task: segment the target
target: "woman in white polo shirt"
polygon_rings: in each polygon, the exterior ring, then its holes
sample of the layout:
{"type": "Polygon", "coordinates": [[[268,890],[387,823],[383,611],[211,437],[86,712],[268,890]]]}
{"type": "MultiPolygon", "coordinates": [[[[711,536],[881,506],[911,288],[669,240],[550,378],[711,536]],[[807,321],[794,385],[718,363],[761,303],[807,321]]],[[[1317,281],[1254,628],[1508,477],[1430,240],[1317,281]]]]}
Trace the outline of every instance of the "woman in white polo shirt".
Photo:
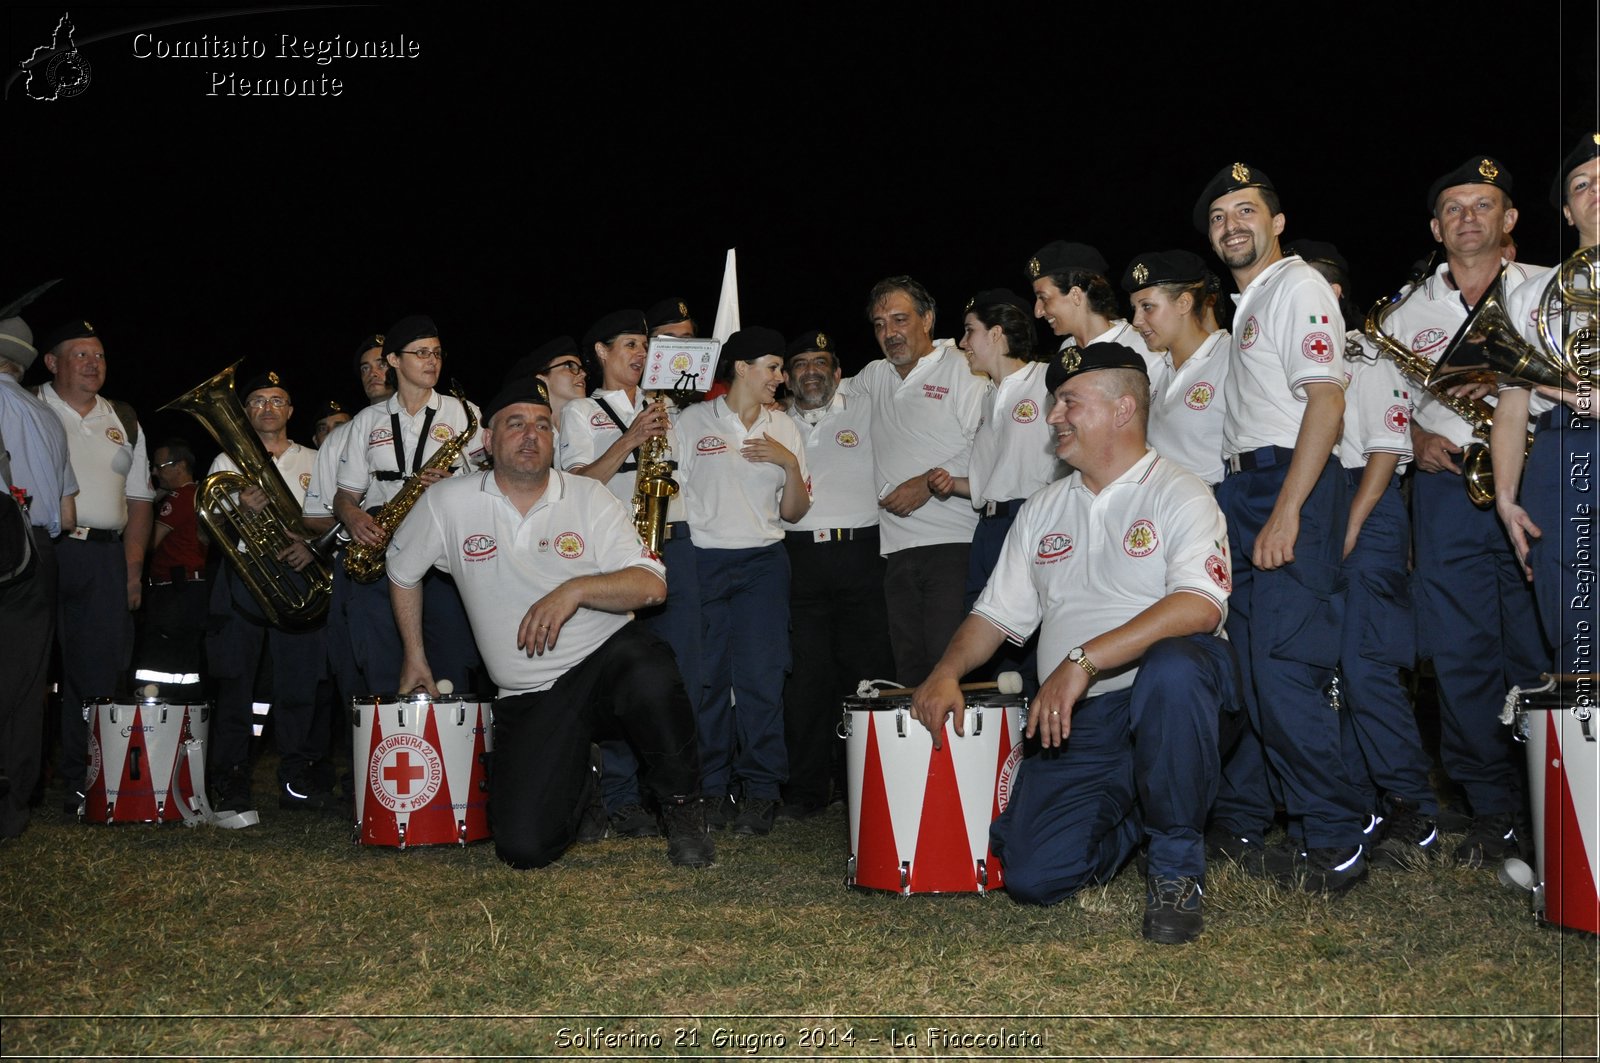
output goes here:
{"type": "Polygon", "coordinates": [[[803,443],[790,417],[767,409],[783,379],[784,338],[774,330],[752,326],[735,333],[722,348],[722,361],[732,369],[727,395],[689,407],[675,425],[675,446],[694,542],[701,594],[706,695],[698,708],[702,790],[706,796],[740,794],[735,816],[726,801],[712,804],[709,819],[738,833],[763,834],[769,832],[788,767],[783,735],[782,688],[788,665],[788,566],[782,520],[798,521],[810,507],[803,443]]]}

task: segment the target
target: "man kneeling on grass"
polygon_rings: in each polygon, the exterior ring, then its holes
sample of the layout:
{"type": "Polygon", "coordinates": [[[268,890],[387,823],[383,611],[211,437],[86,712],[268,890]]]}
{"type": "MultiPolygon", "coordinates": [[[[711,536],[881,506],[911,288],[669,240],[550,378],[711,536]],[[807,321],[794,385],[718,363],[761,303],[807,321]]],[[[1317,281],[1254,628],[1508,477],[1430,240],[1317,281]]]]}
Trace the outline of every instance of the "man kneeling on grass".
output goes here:
{"type": "Polygon", "coordinates": [[[1064,348],[1050,364],[1046,384],[1055,402],[1047,419],[1056,431],[1056,453],[1077,471],[1033,494],[1017,515],[989,583],[931,675],[913,694],[913,712],[939,742],[948,716],[962,733],[960,677],[989,659],[1006,639],[1020,645],[1037,629],[1040,690],[1030,705],[1026,734],[1041,739],[1042,753],[1023,761],[1009,805],[992,826],[991,848],[1003,864],[1007,891],[1019,901],[1051,905],[1084,886],[1107,882],[1146,841],[1148,876],[1143,935],[1161,943],[1192,941],[1202,931],[1203,828],[1217,785],[1219,712],[1238,708],[1232,649],[1220,637],[1231,576],[1224,519],[1205,483],[1145,444],[1150,390],[1143,357],[1119,343],[1064,348]]]}
{"type": "Polygon", "coordinates": [[[484,445],[493,458],[493,470],[434,484],[400,526],[386,556],[392,602],[404,649],[400,689],[438,693],[423,648],[421,578],[436,564],[451,572],[461,593],[478,648],[501,694],[494,707],[494,749],[489,808],[497,855],[516,868],[540,867],[557,860],[572,843],[594,784],[588,751],[595,737],[623,737],[635,748],[666,822],[669,860],[678,866],[708,866],[715,856],[698,790],[699,767],[693,711],[670,649],[632,617],[631,610],[661,603],[666,597],[665,566],[643,545],[623,503],[596,481],[551,470],[555,430],[545,385],[530,374],[513,377],[484,409],[484,445]]]}

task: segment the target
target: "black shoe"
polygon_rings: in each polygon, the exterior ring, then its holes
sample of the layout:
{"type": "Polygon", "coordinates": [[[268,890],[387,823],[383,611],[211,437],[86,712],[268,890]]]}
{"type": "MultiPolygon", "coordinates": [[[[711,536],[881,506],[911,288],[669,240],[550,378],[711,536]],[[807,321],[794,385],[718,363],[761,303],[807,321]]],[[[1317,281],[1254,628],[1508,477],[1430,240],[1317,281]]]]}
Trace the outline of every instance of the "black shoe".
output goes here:
{"type": "Polygon", "coordinates": [[[207,780],[207,799],[213,811],[222,812],[226,811],[241,812],[251,809],[251,774],[248,765],[236,765],[207,780]]]}
{"type": "Polygon", "coordinates": [[[67,817],[78,818],[84,814],[85,806],[85,794],[80,790],[69,789],[63,803],[62,810],[67,817]]]}
{"type": "Polygon", "coordinates": [[[821,814],[825,811],[825,806],[808,802],[797,802],[793,803],[785,801],[777,809],[775,815],[776,820],[800,821],[812,818],[821,814]]]}
{"type": "Polygon", "coordinates": [[[318,811],[337,811],[339,803],[330,791],[317,788],[306,775],[291,781],[280,785],[278,803],[279,809],[318,811]]]}
{"type": "Polygon", "coordinates": [[[1218,826],[1207,831],[1204,838],[1208,859],[1226,858],[1236,863],[1242,863],[1265,849],[1264,843],[1259,837],[1240,831],[1218,826]]]}
{"type": "Polygon", "coordinates": [[[693,800],[678,804],[668,804],[662,807],[668,841],[667,855],[670,863],[682,867],[708,867],[714,863],[714,845],[707,828],[705,801],[693,800]]]}
{"type": "Polygon", "coordinates": [[[1433,861],[1441,849],[1440,834],[1435,820],[1407,802],[1395,800],[1392,805],[1382,837],[1369,848],[1369,864],[1374,867],[1398,870],[1417,869],[1433,861]]]}
{"type": "Polygon", "coordinates": [[[1368,867],[1363,846],[1358,845],[1353,848],[1310,848],[1297,854],[1295,879],[1298,886],[1307,892],[1319,892],[1329,894],[1340,894],[1352,887],[1367,875],[1368,867]]]}
{"type": "Polygon", "coordinates": [[[624,805],[609,816],[609,832],[613,837],[634,838],[660,837],[662,833],[660,825],[655,815],[638,803],[624,805]]]}
{"type": "Polygon", "coordinates": [[[708,829],[715,830],[724,830],[735,820],[739,811],[739,806],[730,795],[724,797],[705,799],[705,815],[708,829]]]}
{"type": "Polygon", "coordinates": [[[1506,812],[1474,817],[1466,836],[1456,850],[1453,859],[1456,864],[1471,867],[1496,866],[1510,857],[1522,857],[1523,855],[1515,814],[1506,812]]]}
{"type": "Polygon", "coordinates": [[[729,825],[731,833],[746,835],[765,835],[771,832],[774,821],[777,803],[774,799],[746,798],[738,812],[729,825]]]}
{"type": "Polygon", "coordinates": [[[1189,877],[1170,877],[1154,874],[1147,877],[1147,893],[1142,932],[1144,939],[1166,944],[1182,944],[1196,939],[1203,930],[1203,887],[1200,879],[1189,877]]]}
{"type": "Polygon", "coordinates": [[[1363,842],[1369,852],[1387,834],[1389,818],[1380,813],[1369,812],[1362,830],[1363,842]]]}

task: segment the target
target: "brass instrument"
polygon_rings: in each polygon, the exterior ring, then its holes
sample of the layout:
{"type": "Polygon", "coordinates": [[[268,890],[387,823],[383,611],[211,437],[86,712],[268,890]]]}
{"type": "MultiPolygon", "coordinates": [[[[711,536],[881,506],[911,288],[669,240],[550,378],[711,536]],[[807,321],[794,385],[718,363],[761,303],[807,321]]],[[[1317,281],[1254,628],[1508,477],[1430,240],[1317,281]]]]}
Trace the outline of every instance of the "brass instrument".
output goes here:
{"type": "Polygon", "coordinates": [[[301,630],[315,626],[326,614],[332,590],[332,568],[319,556],[298,573],[277,557],[283,550],[303,539],[299,534],[301,507],[249,423],[233,381],[240,360],[161,408],[185,411],[196,418],[239,468],[240,472],[220,471],[207,477],[196,493],[196,516],[260,607],[265,621],[284,630],[301,630]],[[252,513],[238,503],[238,493],[254,485],[267,495],[268,505],[260,513],[252,513]]]}
{"type": "Polygon", "coordinates": [[[1429,392],[1436,400],[1469,423],[1478,442],[1468,445],[1462,456],[1463,479],[1470,499],[1479,509],[1487,509],[1494,503],[1493,480],[1490,452],[1487,443],[1492,426],[1493,408],[1485,401],[1450,394],[1446,386],[1438,386],[1433,379],[1435,366],[1426,356],[1418,354],[1383,330],[1384,322],[1403,302],[1422,287],[1423,280],[1418,279],[1414,287],[1402,290],[1375,303],[1366,317],[1363,333],[1380,351],[1394,361],[1403,375],[1429,392]]]}
{"type": "MultiPolygon", "coordinates": [[[[344,567],[348,576],[361,583],[372,583],[384,573],[387,544],[395,531],[421,497],[426,485],[422,474],[435,469],[448,468],[454,464],[478,426],[476,414],[463,395],[459,384],[452,382],[451,394],[463,405],[468,420],[464,430],[442,443],[431,458],[413,475],[406,480],[399,492],[374,515],[374,519],[386,534],[382,544],[373,547],[353,539],[345,552],[344,567]]],[[[425,444],[425,440],[419,440],[419,447],[425,444]]]]}
{"type": "Polygon", "coordinates": [[[1538,335],[1545,349],[1565,373],[1593,384],[1600,369],[1600,345],[1597,341],[1597,327],[1600,323],[1600,247],[1591,246],[1580,249],[1564,261],[1544,289],[1538,312],[1538,335]],[[1563,322],[1562,336],[1554,335],[1550,323],[1558,318],[1563,322]],[[1577,284],[1580,269],[1586,272],[1587,286],[1580,288],[1577,284]],[[1585,320],[1581,327],[1573,327],[1581,314],[1585,320]]]}
{"type": "Polygon", "coordinates": [[[1502,377],[1527,385],[1562,386],[1565,382],[1562,368],[1550,360],[1538,345],[1530,343],[1522,337],[1506,307],[1505,269],[1474,307],[1434,367],[1425,386],[1442,389],[1466,383],[1483,383],[1498,387],[1502,377]]]}
{"type": "MultiPolygon", "coordinates": [[[[636,479],[632,505],[634,524],[647,549],[656,557],[660,555],[665,536],[670,501],[680,490],[678,483],[672,478],[672,468],[667,456],[669,446],[665,434],[650,436],[638,449],[636,479]]],[[[646,392],[647,402],[652,403],[661,399],[660,393],[646,392]]]]}

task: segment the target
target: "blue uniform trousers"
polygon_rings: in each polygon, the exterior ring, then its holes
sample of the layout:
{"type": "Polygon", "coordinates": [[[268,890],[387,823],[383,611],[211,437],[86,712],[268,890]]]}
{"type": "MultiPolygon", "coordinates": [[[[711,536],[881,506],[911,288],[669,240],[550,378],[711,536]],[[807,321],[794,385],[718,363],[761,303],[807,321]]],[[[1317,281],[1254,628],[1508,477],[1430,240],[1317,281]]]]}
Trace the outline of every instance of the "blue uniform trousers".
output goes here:
{"type": "Polygon", "coordinates": [[[1512,685],[1532,686],[1549,665],[1551,655],[1540,633],[1532,596],[1496,512],[1473,507],[1459,474],[1417,472],[1413,484],[1416,631],[1419,656],[1433,659],[1437,679],[1441,725],[1441,760],[1449,776],[1464,789],[1476,816],[1520,811],[1524,803],[1519,765],[1523,757],[1499,718],[1506,693],[1512,685]]]}
{"type": "Polygon", "coordinates": [[[1133,688],[1087,698],[1073,710],[1070,734],[1060,752],[1043,752],[1022,761],[1011,800],[991,828],[991,848],[1003,864],[1006,888],[1015,900],[1052,905],[1084,886],[1109,881],[1147,837],[1150,873],[1202,877],[1205,867],[1203,827],[1217,787],[1219,712],[1239,709],[1236,668],[1228,642],[1215,636],[1200,635],[1159,641],[1143,656],[1133,688]]]}
{"type": "Polygon", "coordinates": [[[1555,667],[1562,674],[1592,674],[1600,671],[1596,658],[1596,555],[1595,550],[1597,449],[1600,439],[1596,419],[1579,416],[1563,405],[1542,416],[1520,489],[1523,506],[1544,534],[1530,549],[1529,560],[1540,622],[1548,641],[1556,647],[1555,667]]]}
{"type": "MultiPolygon", "coordinates": [[[[389,581],[384,575],[368,585],[351,580],[345,607],[351,648],[362,676],[362,696],[395,692],[402,663],[402,648],[390,600],[389,581]]],[[[423,627],[426,654],[435,680],[450,679],[458,694],[471,691],[471,671],[481,663],[463,603],[452,579],[435,570],[423,577],[424,604],[423,627]]],[[[517,633],[513,629],[504,636],[514,640],[517,633]]]]}
{"type": "Polygon", "coordinates": [[[784,677],[789,667],[789,562],[781,541],[762,547],[730,550],[696,547],[704,619],[703,672],[708,689],[697,713],[703,793],[711,798],[731,793],[739,783],[743,798],[777,800],[788,775],[782,700],[784,677]]]}
{"type": "MultiPolygon", "coordinates": [[[[704,696],[701,674],[702,660],[702,623],[698,571],[693,542],[686,522],[673,525],[674,535],[662,544],[662,559],[667,568],[668,595],[664,604],[637,612],[636,617],[646,629],[666,643],[671,649],[692,705],[698,705],[704,696]]],[[[608,813],[616,813],[622,806],[641,803],[638,760],[628,743],[620,739],[608,739],[599,743],[602,759],[602,788],[604,805],[608,813]]]]}
{"type": "MultiPolygon", "coordinates": [[[[1343,755],[1340,718],[1328,702],[1327,690],[1339,658],[1338,618],[1335,598],[1340,588],[1342,547],[1348,509],[1346,482],[1337,462],[1329,458],[1302,507],[1292,563],[1270,571],[1257,569],[1250,560],[1256,540],[1275,504],[1288,470],[1290,452],[1283,450],[1275,463],[1227,476],[1216,488],[1216,498],[1227,519],[1234,575],[1226,629],[1243,667],[1251,724],[1291,820],[1291,828],[1309,847],[1348,848],[1361,843],[1367,805],[1350,778],[1343,755]]],[[[1258,763],[1241,762],[1224,771],[1226,793],[1219,798],[1218,820],[1259,838],[1269,824],[1274,796],[1258,763]]],[[[1244,740],[1234,755],[1249,754],[1252,747],[1244,740]]]]}
{"type": "MultiPolygon", "coordinates": [[[[1431,817],[1439,808],[1429,780],[1431,760],[1423,749],[1412,703],[1400,680],[1399,669],[1414,667],[1416,642],[1407,567],[1410,541],[1410,523],[1394,476],[1362,526],[1355,547],[1345,561],[1346,589],[1340,600],[1343,616],[1340,661],[1344,752],[1350,777],[1370,808],[1376,808],[1378,794],[1401,799],[1431,817]]],[[[1344,470],[1353,497],[1364,470],[1344,470]]]]}
{"type": "Polygon", "coordinates": [[[130,658],[133,626],[128,606],[126,558],[122,541],[91,541],[62,537],[55,547],[59,571],[57,633],[62,658],[59,769],[68,795],[83,789],[87,766],[88,729],[82,713],[84,700],[114,697],[119,693],[119,679],[125,675],[130,658]]]}

